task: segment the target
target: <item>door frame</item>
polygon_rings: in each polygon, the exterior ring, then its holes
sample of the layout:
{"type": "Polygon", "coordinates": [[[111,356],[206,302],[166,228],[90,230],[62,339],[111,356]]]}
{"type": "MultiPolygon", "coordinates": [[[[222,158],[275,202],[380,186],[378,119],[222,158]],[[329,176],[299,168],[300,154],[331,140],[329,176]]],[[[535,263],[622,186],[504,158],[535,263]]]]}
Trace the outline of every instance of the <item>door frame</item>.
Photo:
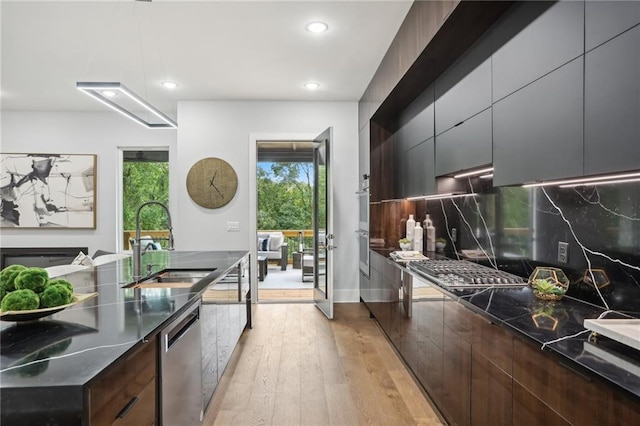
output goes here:
{"type": "Polygon", "coordinates": [[[249,222],[248,227],[249,231],[248,240],[249,250],[251,258],[250,272],[251,282],[250,286],[252,297],[251,303],[257,303],[259,298],[252,295],[258,295],[258,283],[257,246],[256,242],[257,228],[257,145],[258,142],[292,142],[299,141],[312,142],[318,135],[317,131],[312,133],[249,133],[249,222]]]}

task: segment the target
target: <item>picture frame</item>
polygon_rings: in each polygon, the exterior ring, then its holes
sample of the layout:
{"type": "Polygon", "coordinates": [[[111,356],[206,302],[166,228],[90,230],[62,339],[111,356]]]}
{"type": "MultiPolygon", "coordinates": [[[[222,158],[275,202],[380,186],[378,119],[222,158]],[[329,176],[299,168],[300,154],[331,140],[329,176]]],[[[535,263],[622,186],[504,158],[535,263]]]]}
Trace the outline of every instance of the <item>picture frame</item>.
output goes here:
{"type": "Polygon", "coordinates": [[[96,198],[97,156],[93,154],[0,153],[0,193],[1,197],[0,228],[29,229],[96,229],[96,198]]]}

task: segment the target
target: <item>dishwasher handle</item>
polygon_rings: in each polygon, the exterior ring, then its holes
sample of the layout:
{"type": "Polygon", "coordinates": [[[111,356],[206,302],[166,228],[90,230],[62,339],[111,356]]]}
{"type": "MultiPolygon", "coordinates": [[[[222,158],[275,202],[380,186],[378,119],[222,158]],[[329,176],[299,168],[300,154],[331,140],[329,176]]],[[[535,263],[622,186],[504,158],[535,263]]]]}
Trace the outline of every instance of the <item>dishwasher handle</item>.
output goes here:
{"type": "Polygon", "coordinates": [[[193,325],[199,321],[199,305],[197,308],[190,312],[183,318],[177,322],[175,324],[164,336],[165,349],[165,353],[169,352],[172,346],[178,342],[183,336],[187,334],[193,325]]]}

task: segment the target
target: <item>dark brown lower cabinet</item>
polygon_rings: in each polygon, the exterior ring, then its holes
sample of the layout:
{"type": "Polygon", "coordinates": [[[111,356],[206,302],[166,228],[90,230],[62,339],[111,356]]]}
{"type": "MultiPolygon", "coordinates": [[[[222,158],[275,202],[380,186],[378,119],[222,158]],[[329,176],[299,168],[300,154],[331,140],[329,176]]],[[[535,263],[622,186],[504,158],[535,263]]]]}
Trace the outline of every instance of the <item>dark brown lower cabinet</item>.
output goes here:
{"type": "Polygon", "coordinates": [[[514,342],[513,378],[525,388],[571,424],[580,425],[623,425],[640,424],[640,404],[626,395],[596,378],[592,378],[547,352],[540,350],[540,347],[516,338],[514,342]]]}
{"type": "Polygon", "coordinates": [[[472,361],[471,372],[471,425],[491,425],[496,426],[512,424],[512,377],[473,348],[471,352],[472,361]]]}
{"type": "Polygon", "coordinates": [[[86,394],[90,422],[90,426],[108,426],[115,425],[150,426],[158,423],[157,396],[157,338],[154,337],[141,345],[130,354],[115,363],[105,374],[89,385],[86,394]]]}
{"type": "Polygon", "coordinates": [[[471,388],[470,384],[471,372],[471,345],[460,337],[452,330],[445,326],[444,331],[443,378],[443,387],[442,408],[448,421],[453,425],[459,425],[461,426],[470,424],[470,394],[471,388]]]}
{"type": "Polygon", "coordinates": [[[558,414],[532,394],[516,381],[513,381],[513,425],[534,425],[557,426],[564,426],[570,424],[558,414]]]}

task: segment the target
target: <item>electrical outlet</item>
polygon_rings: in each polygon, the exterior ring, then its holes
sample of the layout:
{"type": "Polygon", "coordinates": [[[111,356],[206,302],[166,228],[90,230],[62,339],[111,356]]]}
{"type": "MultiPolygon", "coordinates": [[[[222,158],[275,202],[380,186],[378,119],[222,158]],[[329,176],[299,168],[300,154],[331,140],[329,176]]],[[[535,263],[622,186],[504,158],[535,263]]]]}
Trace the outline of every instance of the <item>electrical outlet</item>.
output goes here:
{"type": "Polygon", "coordinates": [[[456,228],[452,228],[451,231],[451,238],[453,242],[456,242],[457,238],[457,230],[456,228]]]}
{"type": "Polygon", "coordinates": [[[239,222],[235,221],[228,221],[227,224],[227,231],[230,232],[239,232],[240,230],[240,226],[239,222]]]}
{"type": "Polygon", "coordinates": [[[558,242],[558,248],[557,261],[561,263],[568,263],[569,250],[569,246],[568,242],[558,242]]]}

